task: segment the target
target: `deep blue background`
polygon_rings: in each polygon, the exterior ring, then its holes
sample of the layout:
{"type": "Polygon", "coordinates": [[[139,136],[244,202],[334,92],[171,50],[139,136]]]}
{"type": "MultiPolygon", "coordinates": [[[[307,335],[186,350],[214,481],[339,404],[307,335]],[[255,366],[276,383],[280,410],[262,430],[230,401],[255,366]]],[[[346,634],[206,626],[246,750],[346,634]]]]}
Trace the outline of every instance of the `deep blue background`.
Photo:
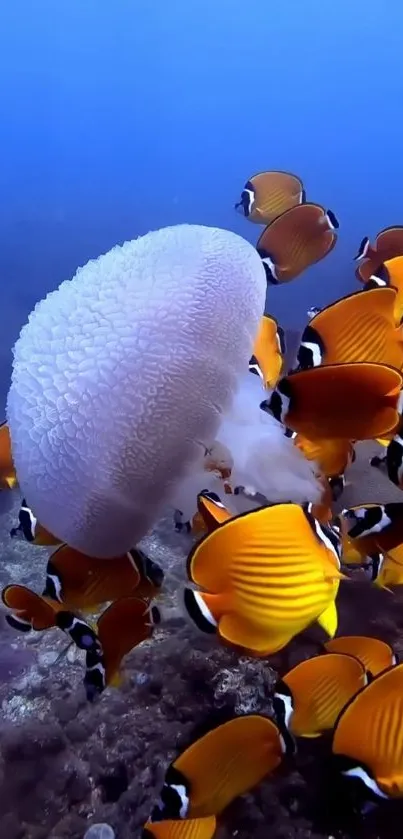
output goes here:
{"type": "Polygon", "coordinates": [[[76,0],[3,0],[0,15],[0,399],[3,406],[10,373],[11,347],[34,302],[73,274],[77,267],[116,244],[157,227],[185,221],[229,227],[255,242],[259,229],[232,211],[245,179],[262,168],[287,168],[303,177],[309,198],[335,210],[341,224],[338,246],[329,258],[290,285],[271,291],[267,306],[285,326],[300,324],[308,305],[320,305],[355,287],[352,258],[362,236],[403,220],[402,123],[403,83],[402,60],[403,4],[398,0],[339,0],[334,4],[317,0],[76,0]]]}

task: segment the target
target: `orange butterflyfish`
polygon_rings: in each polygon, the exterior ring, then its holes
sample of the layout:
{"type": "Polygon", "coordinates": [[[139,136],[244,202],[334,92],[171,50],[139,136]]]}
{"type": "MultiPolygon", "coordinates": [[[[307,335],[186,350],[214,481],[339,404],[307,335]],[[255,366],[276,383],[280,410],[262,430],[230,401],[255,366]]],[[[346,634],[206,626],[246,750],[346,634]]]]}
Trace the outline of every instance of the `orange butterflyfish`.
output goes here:
{"type": "Polygon", "coordinates": [[[341,299],[322,309],[308,324],[303,333],[297,357],[300,370],[322,365],[370,362],[387,365],[400,370],[403,366],[403,338],[400,329],[396,328],[394,310],[397,294],[394,288],[377,287],[364,291],[356,292],[341,299]]]}
{"type": "Polygon", "coordinates": [[[133,649],[152,636],[155,624],[159,622],[160,618],[159,610],[155,607],[150,606],[150,602],[134,597],[128,596],[114,602],[102,613],[97,622],[97,632],[100,648],[88,651],[86,658],[86,671],[84,681],[87,698],[90,702],[109,685],[117,687],[121,684],[120,668],[123,658],[133,649]]]}
{"type": "Polygon", "coordinates": [[[335,653],[304,660],[290,671],[276,683],[273,704],[279,726],[287,726],[291,734],[297,737],[312,738],[321,736],[324,732],[332,729],[341,710],[354,694],[368,683],[366,672],[362,663],[351,655],[335,653]]]}
{"type": "Polygon", "coordinates": [[[141,835],[141,839],[213,839],[216,831],[216,818],[213,816],[208,816],[203,818],[178,820],[165,820],[158,822],[147,822],[144,827],[141,835]]]}
{"type": "Polygon", "coordinates": [[[10,433],[7,423],[3,422],[0,426],[0,489],[13,489],[17,484],[17,479],[12,457],[10,433]]]}
{"type": "Polygon", "coordinates": [[[381,436],[395,427],[399,419],[398,406],[403,379],[398,371],[385,365],[370,363],[350,363],[320,366],[291,373],[280,381],[270,397],[261,403],[261,409],[269,412],[280,422],[292,430],[312,440],[316,438],[322,439],[367,440],[381,436]]]}
{"type": "Polygon", "coordinates": [[[337,612],[335,602],[340,579],[344,578],[340,571],[339,552],[340,548],[339,535],[334,529],[321,525],[311,514],[310,505],[279,504],[259,508],[232,518],[210,533],[192,548],[188,560],[188,578],[205,591],[197,591],[189,587],[184,590],[184,606],[190,618],[201,631],[215,633],[224,641],[262,656],[274,653],[286,646],[292,638],[316,620],[331,638],[335,634],[337,626],[337,612]]]}
{"type": "Polygon", "coordinates": [[[253,353],[249,362],[249,371],[260,376],[265,388],[274,388],[279,380],[283,366],[283,358],[285,351],[285,339],[284,330],[279,326],[274,318],[264,315],[261,319],[253,350],[253,353]]]}
{"type": "Polygon", "coordinates": [[[7,585],[2,592],[2,600],[4,604],[12,612],[5,615],[8,624],[19,631],[28,632],[32,629],[40,631],[55,627],[62,629],[68,635],[78,648],[87,651],[96,651],[99,647],[97,636],[91,627],[82,619],[60,604],[46,597],[37,594],[27,587],[20,585],[7,585]]]}
{"type": "Polygon", "coordinates": [[[160,822],[166,819],[193,819],[219,815],[234,799],[247,792],[262,781],[265,776],[277,769],[282,761],[284,753],[293,747],[288,738],[284,740],[276,724],[261,715],[244,715],[231,720],[213,729],[192,744],[168,767],[159,803],[153,808],[149,823],[160,822]]]}
{"type": "Polygon", "coordinates": [[[239,202],[234,207],[249,220],[259,224],[268,224],[288,210],[303,203],[305,199],[305,192],[301,179],[290,173],[282,171],[265,171],[252,176],[246,183],[242,191],[239,202]]]}
{"type": "Polygon", "coordinates": [[[22,536],[27,542],[41,546],[55,546],[61,544],[61,540],[56,537],[40,524],[24,498],[21,504],[18,516],[19,522],[18,526],[11,529],[10,533],[11,537],[22,536]]]}
{"type": "Polygon", "coordinates": [[[388,668],[397,664],[397,658],[391,646],[387,643],[376,638],[363,636],[339,636],[325,643],[325,648],[328,653],[341,653],[353,656],[361,662],[367,673],[374,677],[388,668]]]}
{"type": "Polygon", "coordinates": [[[296,278],[309,267],[326,257],[335,246],[337,239],[335,231],[338,227],[338,222],[333,212],[315,204],[305,203],[289,210],[271,223],[262,233],[257,243],[256,247],[265,267],[267,281],[271,284],[288,282],[296,278]]]}
{"type": "Polygon", "coordinates": [[[379,268],[380,265],[386,261],[398,256],[403,255],[403,226],[392,226],[381,231],[377,236],[374,245],[371,245],[368,237],[364,237],[360,244],[355,260],[361,263],[357,269],[356,273],[357,279],[366,284],[379,268]]]}
{"type": "Polygon", "coordinates": [[[106,602],[117,600],[122,597],[135,595],[141,598],[152,598],[159,592],[164,576],[162,569],[138,549],[134,549],[123,555],[110,560],[98,559],[88,556],[66,545],[62,545],[53,553],[48,561],[46,573],[46,584],[43,594],[63,604],[66,608],[93,611],[106,602]]]}
{"type": "Polygon", "coordinates": [[[334,765],[344,776],[359,780],[373,793],[382,798],[403,798],[403,740],[401,736],[401,722],[403,715],[403,663],[382,672],[364,688],[345,706],[336,723],[332,743],[332,752],[334,765]]]}

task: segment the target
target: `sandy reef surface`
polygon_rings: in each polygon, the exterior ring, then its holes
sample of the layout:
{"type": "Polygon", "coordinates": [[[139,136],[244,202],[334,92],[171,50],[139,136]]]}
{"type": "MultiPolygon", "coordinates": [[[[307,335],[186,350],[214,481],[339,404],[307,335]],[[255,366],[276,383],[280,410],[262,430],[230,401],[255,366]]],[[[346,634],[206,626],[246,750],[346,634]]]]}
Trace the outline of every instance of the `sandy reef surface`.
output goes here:
{"type": "MultiPolygon", "coordinates": [[[[5,839],[81,839],[92,823],[106,822],[114,828],[117,839],[137,839],[161,785],[166,764],[201,731],[236,714],[255,711],[271,715],[271,690],[278,672],[283,673],[300,660],[318,651],[323,636],[311,630],[270,662],[236,656],[179,620],[177,626],[158,630],[153,639],[134,651],[126,660],[122,688],[107,690],[93,706],[86,703],[82,685],[83,659],[71,649],[63,656],[68,639],[58,630],[21,635],[9,628],[0,612],[0,838],[5,839]]],[[[345,813],[337,788],[327,781],[324,758],[327,743],[311,742],[300,747],[298,758],[249,794],[236,801],[220,820],[216,839],[300,839],[401,837],[402,810],[393,806],[380,808],[357,820],[345,813]]],[[[340,633],[372,634],[394,644],[403,661],[403,596],[377,590],[360,577],[342,584],[339,597],[340,633]]],[[[15,495],[0,512],[0,585],[21,582],[42,591],[48,551],[9,538],[9,530],[15,523],[20,499],[15,495]]],[[[190,537],[175,533],[171,520],[162,520],[142,546],[167,572],[167,598],[171,598],[185,575],[185,559],[191,544],[190,537]]],[[[402,500],[402,494],[366,465],[373,449],[365,444],[350,474],[355,486],[346,488],[345,502],[402,500]]]]}

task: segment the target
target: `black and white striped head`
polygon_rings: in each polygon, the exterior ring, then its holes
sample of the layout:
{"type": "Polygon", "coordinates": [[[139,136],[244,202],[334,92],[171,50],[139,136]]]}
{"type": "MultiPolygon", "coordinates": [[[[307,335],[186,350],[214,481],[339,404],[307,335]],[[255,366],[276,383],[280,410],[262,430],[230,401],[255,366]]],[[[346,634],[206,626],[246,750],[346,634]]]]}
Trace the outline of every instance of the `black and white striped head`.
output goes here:
{"type": "Polygon", "coordinates": [[[240,201],[235,204],[235,208],[238,212],[242,214],[247,218],[249,217],[252,212],[255,202],[255,191],[252,183],[248,181],[243,189],[241,194],[240,201]]]}
{"type": "Polygon", "coordinates": [[[186,586],[183,593],[183,600],[185,609],[187,614],[197,628],[202,632],[206,634],[216,634],[218,624],[205,602],[202,593],[186,586]]]}
{"type": "Polygon", "coordinates": [[[304,511],[313,531],[316,535],[318,539],[335,558],[337,562],[339,568],[342,551],[342,544],[340,528],[337,525],[333,527],[320,523],[314,516],[312,512],[313,506],[311,502],[303,506],[304,511]]]}
{"type": "Polygon", "coordinates": [[[344,519],[353,523],[348,532],[349,537],[354,539],[382,532],[387,527],[391,526],[392,520],[388,508],[392,505],[376,505],[368,507],[362,507],[343,511],[344,519]]]}
{"type": "Polygon", "coordinates": [[[152,810],[149,821],[154,822],[186,819],[189,811],[190,801],[190,788],[187,780],[182,773],[171,765],[166,771],[164,784],[160,796],[159,800],[152,810]]]}
{"type": "Polygon", "coordinates": [[[279,281],[278,279],[277,268],[273,256],[266,249],[257,247],[257,251],[262,260],[265,271],[266,276],[266,280],[269,285],[277,285],[279,281]]]}
{"type": "Polygon", "coordinates": [[[319,334],[314,327],[308,324],[303,333],[297,355],[298,366],[300,370],[311,369],[309,368],[320,366],[322,363],[325,350],[324,344],[319,334]]]}
{"type": "Polygon", "coordinates": [[[262,381],[263,383],[264,381],[264,376],[258,361],[255,355],[252,355],[249,361],[248,368],[251,373],[258,376],[262,381]]]}
{"type": "Polygon", "coordinates": [[[281,730],[285,729],[289,730],[291,721],[294,711],[294,703],[292,694],[288,686],[284,681],[280,679],[277,682],[274,689],[273,704],[273,709],[275,713],[276,719],[281,730]]]}
{"type": "Polygon", "coordinates": [[[368,237],[364,237],[361,242],[358,249],[357,253],[354,258],[354,261],[360,261],[366,258],[370,247],[370,240],[368,237]]]}
{"type": "Polygon", "coordinates": [[[287,376],[278,382],[277,387],[273,391],[268,399],[264,400],[260,403],[260,409],[272,415],[279,423],[284,423],[289,412],[291,396],[291,389],[287,376]]]}

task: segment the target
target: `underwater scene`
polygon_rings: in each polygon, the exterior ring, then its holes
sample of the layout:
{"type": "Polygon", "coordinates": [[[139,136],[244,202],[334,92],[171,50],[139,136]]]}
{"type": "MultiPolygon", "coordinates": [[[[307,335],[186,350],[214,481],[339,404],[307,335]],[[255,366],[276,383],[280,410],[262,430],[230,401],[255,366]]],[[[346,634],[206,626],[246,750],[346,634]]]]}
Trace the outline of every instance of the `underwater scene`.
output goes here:
{"type": "Polygon", "coordinates": [[[1,167],[0,252],[0,838],[15,839],[401,839],[403,787],[403,209],[399,115],[403,7],[391,0],[324,3],[155,0],[13,0],[0,14],[1,167]]]}

